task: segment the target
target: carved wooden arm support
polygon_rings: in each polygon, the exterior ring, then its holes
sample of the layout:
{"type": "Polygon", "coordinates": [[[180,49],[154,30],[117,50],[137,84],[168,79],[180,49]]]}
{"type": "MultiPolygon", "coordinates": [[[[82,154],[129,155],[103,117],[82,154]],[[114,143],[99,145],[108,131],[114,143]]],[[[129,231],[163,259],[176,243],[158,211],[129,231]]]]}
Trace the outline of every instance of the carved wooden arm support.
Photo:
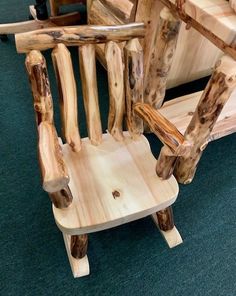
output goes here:
{"type": "Polygon", "coordinates": [[[45,121],[40,123],[38,127],[39,141],[38,147],[39,155],[39,162],[41,170],[43,183],[43,189],[48,192],[51,193],[57,192],[61,190],[67,186],[69,182],[69,177],[64,161],[63,161],[61,148],[59,143],[56,130],[53,124],[49,123],[45,121]]]}
{"type": "Polygon", "coordinates": [[[170,155],[181,156],[188,154],[191,148],[190,143],[184,140],[184,137],[174,125],[168,120],[159,112],[149,105],[144,103],[136,103],[134,106],[134,110],[148,125],[153,133],[159,138],[161,142],[169,148],[170,155]]]}
{"type": "Polygon", "coordinates": [[[45,59],[39,51],[34,50],[29,53],[26,58],[26,66],[34,99],[34,106],[36,117],[36,123],[38,128],[39,142],[38,146],[39,148],[39,162],[42,174],[43,184],[44,190],[50,193],[58,192],[67,186],[69,182],[69,177],[64,163],[62,157],[61,149],[58,140],[57,132],[56,131],[53,120],[53,106],[50,87],[45,59]]]}

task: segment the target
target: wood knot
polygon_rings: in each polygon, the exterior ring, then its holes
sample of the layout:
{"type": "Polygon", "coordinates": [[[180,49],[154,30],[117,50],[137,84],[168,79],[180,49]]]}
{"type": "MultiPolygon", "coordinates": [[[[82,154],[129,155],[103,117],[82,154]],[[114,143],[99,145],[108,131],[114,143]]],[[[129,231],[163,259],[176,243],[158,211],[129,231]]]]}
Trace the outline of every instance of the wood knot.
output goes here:
{"type": "Polygon", "coordinates": [[[191,111],[189,112],[188,113],[189,116],[193,116],[194,112],[191,111]]]}
{"type": "Polygon", "coordinates": [[[118,190],[114,190],[112,193],[114,199],[117,199],[115,198],[120,197],[120,192],[118,190]]]}

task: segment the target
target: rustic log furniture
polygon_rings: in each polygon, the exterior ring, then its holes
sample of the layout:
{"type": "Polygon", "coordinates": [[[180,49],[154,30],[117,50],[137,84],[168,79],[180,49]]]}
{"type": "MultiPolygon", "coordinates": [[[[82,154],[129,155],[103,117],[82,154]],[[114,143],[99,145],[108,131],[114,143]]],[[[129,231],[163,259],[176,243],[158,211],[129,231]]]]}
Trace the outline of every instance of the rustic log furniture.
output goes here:
{"type": "Polygon", "coordinates": [[[63,15],[59,15],[59,9],[61,5],[69,4],[74,3],[85,3],[86,0],[50,0],[51,16],[49,17],[47,8],[46,4],[47,0],[36,0],[36,4],[29,6],[30,17],[29,15],[30,20],[22,22],[11,23],[7,24],[0,24],[0,38],[3,42],[7,40],[7,34],[14,34],[24,32],[31,31],[44,28],[59,26],[66,26],[79,24],[80,18],[80,13],[76,12],[68,13],[63,15]]]}
{"type": "MultiPolygon", "coordinates": [[[[152,54],[156,47],[155,37],[158,33],[160,20],[159,17],[161,11],[164,6],[160,0],[91,0],[90,6],[88,6],[88,21],[90,24],[105,25],[117,25],[135,21],[145,23],[147,32],[143,43],[141,40],[144,50],[144,62],[145,76],[150,64],[158,63],[158,58],[151,60],[152,54]]],[[[180,24],[175,52],[167,80],[167,86],[168,88],[198,79],[211,74],[212,68],[221,55],[220,50],[216,47],[205,37],[192,27],[188,26],[186,31],[186,24],[182,21],[180,24]]],[[[210,3],[218,5],[220,1],[222,15],[228,16],[232,15],[232,11],[227,0],[210,0],[210,3]]],[[[98,58],[105,66],[104,49],[103,45],[97,45],[96,48],[98,58]]],[[[148,77],[151,85],[153,82],[154,77],[148,77]]],[[[162,20],[169,16],[162,15],[162,20]]],[[[205,2],[201,0],[200,2],[205,2]]],[[[232,2],[236,0],[231,0],[232,2]]]]}
{"type": "Polygon", "coordinates": [[[145,30],[142,22],[119,26],[84,26],[43,29],[16,35],[16,46],[19,53],[26,53],[26,66],[32,89],[39,140],[38,146],[39,158],[44,190],[48,192],[53,204],[53,212],[56,223],[62,232],[74,277],[86,276],[89,272],[87,255],[88,233],[110,228],[150,215],[158,227],[170,248],[180,244],[182,240],[174,224],[171,206],[178,196],[178,185],[173,175],[167,180],[161,180],[155,172],[156,161],[152,154],[147,140],[143,135],[143,123],[141,118],[144,118],[164,144],[170,155],[186,155],[191,147],[180,132],[164,117],[150,106],[143,103],[143,51],[138,39],[144,37],[145,30]],[[107,64],[110,102],[108,121],[108,131],[103,134],[101,125],[96,77],[95,54],[95,44],[105,44],[105,56],[107,64]],[[45,59],[40,51],[53,47],[52,58],[59,90],[62,125],[62,130],[66,145],[58,138],[53,119],[53,106],[45,59]],[[77,93],[71,58],[67,46],[78,46],[83,97],[89,137],[81,139],[78,126],[77,113],[77,93]],[[123,132],[124,113],[128,132],[123,132]],[[120,42],[125,42],[125,46],[121,49],[120,42]],[[121,58],[124,49],[124,66],[121,58]]]}
{"type": "MultiPolygon", "coordinates": [[[[232,133],[236,131],[236,92],[234,92],[236,85],[236,15],[230,7],[228,2],[223,0],[212,0],[201,1],[195,0],[177,1],[178,4],[185,2],[185,6],[180,9],[174,0],[161,0],[175,16],[175,18],[179,18],[198,31],[208,39],[216,46],[223,51],[225,55],[220,58],[216,64],[211,77],[204,91],[178,98],[166,103],[162,107],[163,97],[159,92],[160,87],[165,87],[158,81],[162,79],[162,74],[157,81],[159,86],[156,91],[155,95],[147,97],[149,104],[160,108],[160,113],[170,120],[185,136],[185,138],[193,147],[188,155],[180,156],[176,157],[168,154],[164,146],[159,156],[157,167],[157,171],[159,176],[166,179],[172,175],[173,171],[177,179],[180,183],[188,184],[192,181],[199,161],[202,154],[208,143],[211,141],[232,133]]],[[[164,62],[161,68],[153,69],[151,65],[147,73],[151,76],[155,70],[160,72],[166,70],[164,62]]],[[[166,34],[171,34],[171,25],[166,34]]],[[[155,91],[152,87],[148,92],[155,91]]],[[[163,94],[166,89],[161,89],[163,94]]]]}
{"type": "MultiPolygon", "coordinates": [[[[235,0],[228,1],[224,0],[207,0],[203,1],[193,0],[174,0],[146,1],[125,0],[119,3],[114,0],[93,0],[89,14],[89,20],[93,23],[119,23],[126,22],[136,14],[135,20],[140,15],[147,20],[147,32],[143,43],[144,53],[144,102],[157,109],[174,124],[176,128],[185,134],[185,138],[193,147],[188,154],[181,156],[173,155],[165,145],[161,151],[157,165],[157,174],[164,179],[168,179],[175,169],[175,175],[178,181],[185,184],[190,183],[193,178],[202,153],[209,142],[236,131],[236,92],[232,94],[236,84],[236,15],[231,6],[235,9],[235,0]],[[199,92],[179,98],[163,104],[168,78],[175,59],[176,46],[180,30],[181,20],[186,23],[187,28],[191,27],[226,54],[216,61],[212,76],[204,92],[199,92]],[[159,20],[154,22],[153,13],[156,17],[156,11],[150,10],[156,4],[161,2],[166,6],[161,10],[159,20]],[[158,28],[152,27],[158,23],[158,28]]],[[[101,63],[106,67],[106,61],[104,57],[104,46],[99,44],[95,46],[101,63]]],[[[205,64],[213,53],[207,51],[200,57],[205,64]]],[[[147,122],[149,114],[135,108],[136,112],[147,122]]],[[[156,127],[151,125],[151,130],[155,132],[156,127]]],[[[192,46],[198,42],[191,40],[192,46]]],[[[184,53],[184,43],[181,49],[184,53]]],[[[188,65],[192,67],[193,62],[188,65]]]]}

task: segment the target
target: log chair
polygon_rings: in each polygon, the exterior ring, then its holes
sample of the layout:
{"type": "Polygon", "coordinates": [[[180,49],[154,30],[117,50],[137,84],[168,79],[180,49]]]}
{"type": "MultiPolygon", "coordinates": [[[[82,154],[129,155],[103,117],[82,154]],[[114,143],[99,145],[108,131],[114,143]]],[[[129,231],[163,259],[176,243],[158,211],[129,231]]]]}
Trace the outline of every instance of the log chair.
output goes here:
{"type": "Polygon", "coordinates": [[[74,276],[79,277],[89,274],[89,267],[87,255],[88,234],[120,225],[150,215],[160,230],[170,248],[183,242],[174,224],[171,206],[176,200],[178,193],[178,184],[173,176],[166,180],[160,180],[155,171],[156,161],[152,154],[147,140],[143,135],[143,119],[146,122],[173,155],[187,155],[191,146],[173,124],[151,106],[143,102],[143,50],[137,38],[143,38],[145,32],[144,23],[132,23],[127,25],[113,26],[82,26],[44,29],[15,35],[17,51],[26,54],[26,66],[34,100],[34,106],[39,138],[38,142],[39,160],[44,190],[48,192],[53,205],[53,213],[57,225],[62,232],[68,256],[74,276]],[[102,133],[96,75],[95,44],[104,44],[106,61],[108,65],[109,103],[108,132],[102,133]],[[41,51],[52,48],[52,58],[59,91],[59,98],[62,120],[62,134],[65,144],[58,138],[53,119],[53,107],[46,63],[41,51]],[[78,46],[82,90],[87,124],[88,138],[80,138],[77,114],[77,93],[71,58],[67,46],[78,46]],[[129,131],[123,131],[124,118],[129,131]],[[125,43],[124,47],[119,46],[121,42],[125,43]]]}
{"type": "Polygon", "coordinates": [[[46,4],[47,0],[36,0],[36,4],[29,6],[29,13],[30,11],[29,19],[31,20],[27,21],[5,24],[0,24],[0,39],[5,42],[8,38],[7,37],[8,34],[14,34],[24,32],[31,31],[44,28],[59,26],[67,26],[79,24],[81,17],[79,12],[75,12],[69,13],[63,15],[59,15],[59,7],[62,5],[74,3],[78,2],[85,4],[85,0],[50,0],[50,4],[51,16],[49,16],[46,4]]]}

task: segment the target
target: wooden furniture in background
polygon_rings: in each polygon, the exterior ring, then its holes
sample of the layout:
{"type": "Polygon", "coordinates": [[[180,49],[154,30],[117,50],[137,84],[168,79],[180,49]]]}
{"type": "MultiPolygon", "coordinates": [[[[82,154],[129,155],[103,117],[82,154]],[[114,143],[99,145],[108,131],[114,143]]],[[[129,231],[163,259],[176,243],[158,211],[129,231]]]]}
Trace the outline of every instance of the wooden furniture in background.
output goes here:
{"type": "MultiPolygon", "coordinates": [[[[159,16],[161,11],[164,6],[160,0],[102,0],[91,0],[90,9],[88,6],[88,21],[90,24],[105,25],[117,25],[135,21],[138,22],[144,22],[146,26],[146,33],[144,41],[140,40],[144,50],[144,64],[145,76],[150,64],[155,68],[153,64],[152,53],[156,47],[156,38],[159,28],[159,22],[169,16],[163,15],[160,19],[159,16]]],[[[168,88],[201,78],[210,74],[214,65],[222,54],[209,40],[191,27],[187,30],[185,23],[180,21],[179,31],[175,53],[169,74],[167,80],[167,86],[168,88]]],[[[96,45],[96,51],[98,56],[103,65],[105,65],[104,48],[102,45],[96,45]]],[[[225,9],[229,12],[230,8],[228,2],[224,0],[220,0],[225,3],[225,9]]],[[[156,63],[158,63],[158,58],[156,58],[156,63]]],[[[149,83],[152,84],[152,79],[149,83]]]]}
{"type": "Polygon", "coordinates": [[[46,4],[47,0],[36,0],[36,4],[29,6],[30,18],[32,20],[20,22],[3,24],[0,24],[0,39],[6,42],[8,34],[13,34],[41,29],[50,27],[61,26],[67,26],[79,24],[81,18],[79,12],[75,12],[69,13],[62,15],[58,15],[60,5],[68,4],[78,2],[83,4],[86,0],[70,0],[72,1],[66,0],[50,0],[51,10],[51,15],[49,18],[46,4]],[[54,12],[57,11],[57,13],[54,12]]]}
{"type": "Polygon", "coordinates": [[[110,228],[147,216],[151,215],[170,247],[180,244],[182,240],[174,224],[171,206],[176,200],[178,193],[178,185],[173,175],[167,180],[161,180],[156,173],[156,160],[152,155],[147,139],[142,135],[143,129],[142,117],[154,129],[155,133],[175,157],[189,152],[190,145],[179,131],[162,115],[151,107],[143,103],[143,51],[138,39],[145,37],[144,23],[135,23],[121,26],[90,26],[51,28],[16,35],[16,45],[18,52],[26,53],[26,66],[34,99],[34,106],[39,137],[39,160],[43,182],[43,188],[48,192],[53,204],[53,211],[56,223],[63,235],[71,267],[75,278],[89,274],[89,267],[87,255],[88,233],[110,228]],[[102,133],[96,75],[95,52],[95,44],[105,44],[105,58],[108,65],[109,101],[108,132],[102,133]],[[53,106],[45,58],[40,51],[53,47],[52,56],[58,86],[62,119],[62,133],[66,142],[64,145],[57,136],[53,120],[53,106]],[[78,46],[83,97],[89,138],[80,139],[77,115],[77,93],[70,54],[66,46],[78,46]],[[126,117],[128,131],[123,131],[124,114],[126,117]],[[124,47],[124,66],[122,60],[124,47]],[[120,46],[121,41],[125,44],[120,46]]]}
{"type": "MultiPolygon", "coordinates": [[[[192,146],[189,152],[184,155],[175,155],[169,151],[169,147],[162,148],[157,164],[157,172],[160,177],[167,180],[173,173],[180,183],[188,184],[193,180],[199,161],[204,150],[209,142],[234,132],[236,131],[236,102],[235,104],[236,90],[233,94],[236,86],[236,15],[230,7],[228,2],[222,0],[212,1],[185,0],[184,10],[176,6],[176,0],[160,0],[169,8],[169,13],[173,13],[182,20],[197,30],[226,54],[218,60],[213,70],[212,76],[203,92],[197,93],[182,97],[166,103],[160,109],[160,113],[170,120],[184,135],[184,139],[192,146]]],[[[155,98],[150,98],[154,100],[148,103],[154,106],[156,106],[155,98]]],[[[170,25],[168,33],[172,34],[170,25]]],[[[166,72],[163,64],[162,71],[166,72]]],[[[150,67],[148,74],[152,72],[150,67]]],[[[161,68],[158,75],[161,75],[161,68]]]]}

